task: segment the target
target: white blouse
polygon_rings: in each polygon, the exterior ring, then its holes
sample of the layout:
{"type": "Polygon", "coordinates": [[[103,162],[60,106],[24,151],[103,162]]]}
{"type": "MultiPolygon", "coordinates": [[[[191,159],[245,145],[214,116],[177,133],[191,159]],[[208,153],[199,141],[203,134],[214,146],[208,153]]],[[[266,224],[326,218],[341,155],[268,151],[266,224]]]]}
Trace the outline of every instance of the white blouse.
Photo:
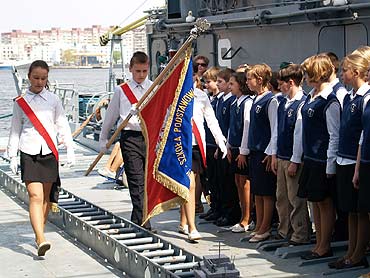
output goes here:
{"type": "MultiPolygon", "coordinates": [[[[73,141],[70,128],[61,102],[57,95],[56,95],[44,88],[38,95],[27,90],[24,96],[25,100],[29,105],[51,137],[56,147],[57,147],[58,143],[62,143],[68,148],[73,148],[73,141]]],[[[44,155],[52,153],[46,142],[33,125],[16,101],[14,101],[13,110],[13,114],[7,151],[9,158],[16,157],[19,150],[30,155],[40,154],[44,155]]]]}

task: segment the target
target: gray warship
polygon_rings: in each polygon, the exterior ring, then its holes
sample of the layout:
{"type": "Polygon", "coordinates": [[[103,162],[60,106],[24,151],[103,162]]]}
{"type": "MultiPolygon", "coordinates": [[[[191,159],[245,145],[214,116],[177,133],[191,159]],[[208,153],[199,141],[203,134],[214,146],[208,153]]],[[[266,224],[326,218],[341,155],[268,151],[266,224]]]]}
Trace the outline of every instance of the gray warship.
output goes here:
{"type": "Polygon", "coordinates": [[[211,25],[210,29],[198,38],[194,44],[194,55],[200,54],[206,56],[210,59],[210,65],[235,68],[241,64],[266,63],[276,70],[282,61],[301,63],[307,57],[322,52],[330,51],[335,53],[341,58],[361,45],[368,45],[369,40],[370,16],[370,2],[366,0],[326,0],[322,1],[312,0],[204,0],[197,1],[193,0],[182,1],[178,0],[168,0],[165,8],[148,11],[151,19],[146,23],[148,43],[148,50],[152,63],[151,70],[152,78],[157,76],[166,57],[171,56],[171,52],[176,51],[189,32],[197,18],[205,18],[211,25]]]}

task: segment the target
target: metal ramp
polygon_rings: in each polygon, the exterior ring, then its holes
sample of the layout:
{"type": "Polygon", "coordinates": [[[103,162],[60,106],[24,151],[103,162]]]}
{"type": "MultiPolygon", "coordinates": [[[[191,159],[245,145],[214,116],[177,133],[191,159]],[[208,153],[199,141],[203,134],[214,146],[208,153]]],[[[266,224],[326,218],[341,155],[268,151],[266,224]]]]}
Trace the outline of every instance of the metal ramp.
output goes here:
{"type": "MultiPolygon", "coordinates": [[[[49,214],[49,220],[70,235],[94,251],[108,261],[115,267],[123,272],[130,277],[195,277],[194,271],[194,267],[199,265],[201,258],[184,250],[179,247],[164,240],[158,236],[129,221],[103,209],[62,189],[59,204],[60,212],[49,214]]],[[[23,202],[28,203],[28,195],[25,187],[19,180],[17,176],[0,171],[0,182],[7,189],[13,193],[23,202]]]]}
{"type": "MultiPolygon", "coordinates": [[[[315,238],[311,237],[311,244],[296,246],[286,246],[287,240],[269,240],[256,244],[256,248],[262,253],[274,258],[275,262],[290,260],[290,263],[295,265],[299,268],[308,270],[302,272],[311,273],[316,273],[316,277],[333,277],[337,278],[360,277],[364,272],[364,267],[358,267],[347,269],[330,269],[327,265],[327,263],[338,259],[344,255],[348,247],[348,241],[339,241],[330,243],[333,252],[333,256],[325,258],[321,258],[312,260],[304,260],[300,259],[301,256],[313,248],[315,238]]],[[[242,242],[247,240],[250,237],[246,237],[241,239],[242,242]]]]}

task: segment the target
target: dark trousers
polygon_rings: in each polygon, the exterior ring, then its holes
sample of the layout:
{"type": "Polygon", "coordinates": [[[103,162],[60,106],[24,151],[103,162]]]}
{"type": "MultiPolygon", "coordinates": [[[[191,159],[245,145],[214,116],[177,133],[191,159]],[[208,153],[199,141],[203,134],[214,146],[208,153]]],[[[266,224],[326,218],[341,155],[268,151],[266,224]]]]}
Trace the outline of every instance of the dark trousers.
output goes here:
{"type": "Polygon", "coordinates": [[[217,164],[217,189],[219,193],[220,198],[219,200],[222,211],[224,216],[231,220],[239,221],[241,216],[241,209],[239,203],[239,198],[237,190],[235,183],[235,179],[234,175],[231,171],[231,166],[227,159],[222,159],[222,154],[220,152],[216,162],[217,164]]]}
{"type": "Polygon", "coordinates": [[[217,149],[217,147],[213,146],[207,146],[206,158],[207,162],[206,175],[208,186],[208,188],[206,188],[210,191],[211,201],[211,206],[213,210],[220,212],[220,197],[219,193],[220,193],[217,188],[217,170],[216,159],[214,158],[214,154],[217,149]]]}
{"type": "MultiPolygon", "coordinates": [[[[141,225],[143,220],[143,212],[144,190],[144,182],[145,160],[146,149],[144,137],[140,131],[133,131],[125,130],[121,132],[120,144],[122,155],[124,162],[125,171],[127,176],[128,185],[133,208],[131,215],[131,221],[136,224],[141,225]]],[[[149,221],[143,226],[150,229],[150,223],[149,221]]]]}

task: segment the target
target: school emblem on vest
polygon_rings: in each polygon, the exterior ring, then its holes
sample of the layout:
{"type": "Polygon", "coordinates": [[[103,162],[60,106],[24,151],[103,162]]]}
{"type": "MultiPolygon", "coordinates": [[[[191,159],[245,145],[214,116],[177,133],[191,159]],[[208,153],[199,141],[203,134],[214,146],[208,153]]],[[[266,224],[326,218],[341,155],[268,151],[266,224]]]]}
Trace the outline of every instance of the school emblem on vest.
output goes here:
{"type": "Polygon", "coordinates": [[[314,113],[314,109],[310,108],[309,108],[307,112],[309,117],[313,117],[314,113]]]}
{"type": "Polygon", "coordinates": [[[223,115],[227,114],[226,113],[227,108],[225,107],[223,107],[222,112],[223,115]]]}
{"type": "Polygon", "coordinates": [[[351,113],[354,113],[357,109],[357,107],[355,103],[352,103],[350,109],[351,113]]]}
{"type": "Polygon", "coordinates": [[[292,108],[288,110],[287,114],[288,118],[292,117],[294,112],[294,108],[293,110],[292,108]]]}
{"type": "Polygon", "coordinates": [[[262,107],[259,105],[257,105],[255,111],[256,113],[260,113],[262,107]]]}

